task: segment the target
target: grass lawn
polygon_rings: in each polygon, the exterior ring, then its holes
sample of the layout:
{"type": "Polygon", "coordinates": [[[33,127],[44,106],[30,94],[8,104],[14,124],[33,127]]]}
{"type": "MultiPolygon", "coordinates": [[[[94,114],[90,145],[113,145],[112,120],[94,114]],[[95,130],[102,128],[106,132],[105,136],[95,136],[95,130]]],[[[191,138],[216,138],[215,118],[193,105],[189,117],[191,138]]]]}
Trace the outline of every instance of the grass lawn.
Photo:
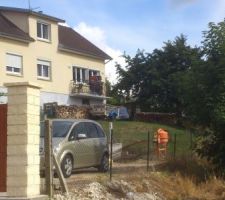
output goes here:
{"type": "MultiPolygon", "coordinates": [[[[117,142],[122,142],[124,147],[128,145],[133,144],[141,140],[147,140],[148,136],[148,130],[150,133],[150,138],[153,138],[153,135],[155,131],[159,128],[163,128],[167,130],[168,130],[170,138],[169,147],[169,151],[172,155],[174,147],[174,135],[176,134],[177,141],[176,150],[177,155],[180,154],[184,154],[188,152],[190,152],[191,140],[190,133],[184,129],[176,128],[171,126],[153,123],[144,122],[132,121],[115,121],[113,122],[114,134],[114,140],[117,142]]],[[[132,149],[139,152],[146,152],[147,147],[144,143],[142,144],[138,144],[131,146],[132,149]]],[[[107,121],[99,121],[106,133],[109,134],[109,122],[107,121]]]]}

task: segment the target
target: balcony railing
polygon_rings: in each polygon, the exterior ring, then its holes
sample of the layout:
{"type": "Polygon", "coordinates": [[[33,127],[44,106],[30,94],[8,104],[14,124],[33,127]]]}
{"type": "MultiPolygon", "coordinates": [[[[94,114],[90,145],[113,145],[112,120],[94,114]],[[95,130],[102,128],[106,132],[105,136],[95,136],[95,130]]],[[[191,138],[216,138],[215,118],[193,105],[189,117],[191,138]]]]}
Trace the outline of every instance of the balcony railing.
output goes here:
{"type": "Polygon", "coordinates": [[[104,96],[105,94],[105,86],[104,82],[100,81],[87,81],[84,83],[77,83],[77,82],[72,80],[70,84],[70,90],[71,94],[84,94],[91,95],[104,96]]]}

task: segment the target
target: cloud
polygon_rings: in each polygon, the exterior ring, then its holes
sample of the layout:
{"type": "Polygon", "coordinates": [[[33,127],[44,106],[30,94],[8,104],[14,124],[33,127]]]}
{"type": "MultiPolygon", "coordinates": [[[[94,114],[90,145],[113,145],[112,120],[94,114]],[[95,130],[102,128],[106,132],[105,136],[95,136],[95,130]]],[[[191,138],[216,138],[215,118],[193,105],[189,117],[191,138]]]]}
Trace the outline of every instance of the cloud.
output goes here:
{"type": "Polygon", "coordinates": [[[85,23],[86,22],[81,22],[75,27],[74,28],[75,30],[92,42],[97,46],[101,48],[105,48],[106,44],[106,38],[105,33],[101,28],[94,26],[90,26],[85,23]]]}
{"type": "Polygon", "coordinates": [[[112,83],[116,83],[117,81],[115,64],[116,62],[122,65],[123,66],[125,66],[125,61],[123,57],[121,57],[123,54],[121,50],[110,47],[107,43],[107,38],[105,33],[104,30],[99,27],[95,26],[91,26],[85,23],[85,22],[80,22],[76,27],[75,25],[74,29],[90,41],[104,51],[113,58],[113,60],[107,63],[106,66],[106,76],[108,80],[112,83]]]}

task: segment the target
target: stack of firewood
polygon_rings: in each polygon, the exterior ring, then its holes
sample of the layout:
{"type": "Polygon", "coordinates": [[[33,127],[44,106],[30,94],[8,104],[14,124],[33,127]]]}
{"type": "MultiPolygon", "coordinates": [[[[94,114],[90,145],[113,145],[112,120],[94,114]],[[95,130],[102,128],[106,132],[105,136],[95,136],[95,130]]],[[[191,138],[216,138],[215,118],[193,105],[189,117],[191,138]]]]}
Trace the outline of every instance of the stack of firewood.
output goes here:
{"type": "Polygon", "coordinates": [[[59,105],[61,106],[56,106],[56,118],[61,118],[66,119],[70,118],[71,119],[85,119],[89,118],[89,108],[85,107],[80,107],[72,105],[73,106],[69,106],[59,105]]]}
{"type": "Polygon", "coordinates": [[[104,115],[105,114],[106,106],[103,104],[99,104],[101,105],[91,105],[91,110],[90,111],[92,115],[97,115],[101,114],[104,115]]]}

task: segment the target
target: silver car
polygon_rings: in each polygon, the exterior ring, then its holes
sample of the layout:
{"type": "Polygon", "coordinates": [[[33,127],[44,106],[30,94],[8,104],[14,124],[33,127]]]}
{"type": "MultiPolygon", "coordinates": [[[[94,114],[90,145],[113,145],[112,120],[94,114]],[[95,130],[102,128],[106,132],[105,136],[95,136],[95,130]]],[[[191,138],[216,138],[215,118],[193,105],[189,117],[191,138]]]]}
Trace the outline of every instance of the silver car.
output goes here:
{"type": "MultiPolygon", "coordinates": [[[[53,152],[56,156],[56,158],[60,164],[63,174],[65,178],[70,177],[73,169],[76,169],[90,167],[97,167],[99,171],[104,172],[108,171],[109,165],[108,161],[109,159],[109,153],[108,149],[107,138],[100,124],[96,122],[91,120],[56,119],[52,121],[52,134],[53,152]]],[[[44,124],[41,124],[41,140],[40,144],[41,166],[42,171],[44,168],[44,124]]]]}

